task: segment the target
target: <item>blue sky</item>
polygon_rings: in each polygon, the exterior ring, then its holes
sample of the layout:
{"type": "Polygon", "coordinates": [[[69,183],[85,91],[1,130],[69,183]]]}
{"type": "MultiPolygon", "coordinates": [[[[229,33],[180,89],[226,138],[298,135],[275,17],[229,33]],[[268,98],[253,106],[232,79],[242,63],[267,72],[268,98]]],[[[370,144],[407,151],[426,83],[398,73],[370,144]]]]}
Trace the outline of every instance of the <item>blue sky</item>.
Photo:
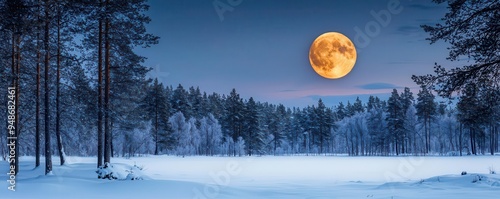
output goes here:
{"type": "Polygon", "coordinates": [[[365,1],[357,0],[214,0],[151,0],[148,14],[153,20],[148,26],[148,31],[161,37],[159,44],[147,49],[139,49],[138,53],[148,58],[146,65],[152,67],[151,77],[158,77],[165,85],[199,86],[202,91],[226,94],[234,87],[243,98],[254,97],[256,100],[301,107],[316,104],[318,98],[323,98],[329,106],[337,105],[339,101],[353,101],[358,95],[363,100],[372,95],[387,97],[393,88],[410,87],[416,95],[418,88],[410,78],[412,74],[423,74],[432,73],[434,62],[450,67],[460,66],[445,59],[448,54],[447,44],[441,42],[431,45],[424,39],[428,36],[419,26],[423,24],[434,24],[439,22],[446,12],[446,5],[437,5],[428,0],[369,0],[365,1]],[[352,71],[343,78],[334,80],[322,78],[314,72],[309,63],[308,54],[310,46],[316,37],[328,31],[340,32],[353,40],[358,52],[358,59],[352,71]],[[226,6],[227,11],[220,15],[214,6],[214,2],[226,6]],[[386,16],[379,13],[389,13],[390,21],[386,16]],[[364,33],[369,41],[361,39],[364,33]],[[378,14],[382,21],[376,19],[378,14]]]}

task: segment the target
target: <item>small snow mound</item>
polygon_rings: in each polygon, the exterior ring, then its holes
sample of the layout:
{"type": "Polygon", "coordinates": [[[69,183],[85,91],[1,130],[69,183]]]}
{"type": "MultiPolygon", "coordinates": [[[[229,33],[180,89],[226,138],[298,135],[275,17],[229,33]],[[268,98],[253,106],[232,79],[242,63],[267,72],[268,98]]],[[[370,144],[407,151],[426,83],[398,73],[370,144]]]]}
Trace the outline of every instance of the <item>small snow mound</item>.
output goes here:
{"type": "Polygon", "coordinates": [[[402,188],[404,186],[410,185],[406,182],[388,182],[383,184],[376,187],[379,189],[392,189],[398,187],[398,188],[402,188]]]}
{"type": "Polygon", "coordinates": [[[467,174],[465,175],[448,175],[432,177],[427,179],[424,179],[417,183],[418,184],[444,184],[458,186],[470,186],[470,184],[486,185],[490,186],[496,186],[496,184],[500,184],[500,179],[498,176],[490,174],[467,174]]]}
{"type": "Polygon", "coordinates": [[[129,170],[125,170],[130,173],[127,175],[126,180],[142,180],[144,179],[144,175],[142,171],[143,169],[143,168],[136,165],[135,165],[129,170]]]}
{"type": "Polygon", "coordinates": [[[399,188],[422,187],[442,188],[453,187],[460,187],[483,186],[500,187],[500,176],[493,174],[484,174],[470,173],[466,175],[458,175],[460,174],[453,175],[449,175],[437,176],[408,183],[409,182],[387,182],[377,187],[380,189],[395,188],[399,188]]]}
{"type": "Polygon", "coordinates": [[[107,163],[103,166],[99,167],[97,171],[95,172],[98,174],[98,178],[100,179],[119,180],[139,180],[150,179],[142,172],[143,168],[136,165],[130,166],[131,165],[121,164],[113,164],[107,163]]]}

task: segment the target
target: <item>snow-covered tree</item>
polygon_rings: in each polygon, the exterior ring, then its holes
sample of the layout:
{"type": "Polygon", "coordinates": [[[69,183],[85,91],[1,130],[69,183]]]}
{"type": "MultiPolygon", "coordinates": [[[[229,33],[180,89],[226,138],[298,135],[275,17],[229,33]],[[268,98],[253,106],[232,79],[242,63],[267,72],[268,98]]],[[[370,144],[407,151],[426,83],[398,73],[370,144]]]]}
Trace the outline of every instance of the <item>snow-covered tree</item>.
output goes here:
{"type": "MultiPolygon", "coordinates": [[[[121,145],[121,150],[122,156],[127,157],[132,157],[136,155],[147,154],[151,153],[154,149],[154,140],[150,133],[152,125],[144,125],[144,128],[136,128],[120,132],[119,138],[120,136],[123,140],[114,145],[121,145]]],[[[116,153],[120,153],[117,150],[116,153]]]]}
{"type": "Polygon", "coordinates": [[[188,93],[183,87],[180,83],[174,91],[173,90],[173,95],[171,99],[172,110],[174,113],[177,112],[181,112],[186,118],[190,118],[192,115],[192,108],[190,103],[189,102],[188,97],[188,93]]]}
{"type": "Polygon", "coordinates": [[[208,116],[201,119],[200,130],[199,128],[201,142],[200,149],[202,154],[213,156],[219,153],[219,149],[222,139],[222,132],[221,127],[218,121],[212,114],[208,114],[208,116]]]}
{"type": "Polygon", "coordinates": [[[375,108],[375,105],[374,108],[371,108],[367,116],[367,121],[368,133],[370,137],[371,148],[372,154],[379,154],[388,155],[389,150],[388,149],[389,143],[390,141],[387,129],[387,124],[385,119],[386,117],[386,113],[382,107],[375,108]]]}
{"type": "Polygon", "coordinates": [[[438,127],[439,132],[437,136],[438,146],[438,150],[440,154],[445,155],[452,151],[452,155],[458,155],[454,152],[458,152],[458,154],[461,154],[461,141],[458,141],[458,139],[462,139],[459,133],[459,126],[455,116],[451,114],[446,114],[440,115],[436,119],[436,123],[438,127]]]}
{"type": "Polygon", "coordinates": [[[199,148],[202,140],[197,127],[196,126],[196,118],[191,118],[186,122],[184,117],[182,113],[178,112],[172,116],[169,120],[171,124],[174,131],[174,135],[176,136],[177,140],[177,144],[174,150],[176,154],[183,157],[189,155],[195,155],[199,152],[199,148]]]}
{"type": "MultiPolygon", "coordinates": [[[[313,134],[317,137],[317,144],[319,148],[319,153],[323,153],[324,151],[324,147],[327,146],[327,142],[330,140],[331,130],[334,124],[333,123],[333,113],[331,109],[326,107],[322,100],[320,99],[316,108],[314,108],[314,112],[316,120],[317,121],[313,122],[314,126],[313,134]]],[[[363,111],[362,105],[360,100],[357,108],[356,111],[363,111]]]]}
{"type": "MultiPolygon", "coordinates": [[[[413,94],[408,87],[405,87],[403,92],[400,95],[401,102],[402,108],[402,113],[403,113],[402,117],[404,125],[403,129],[401,136],[401,152],[404,153],[408,153],[409,148],[411,147],[409,143],[410,139],[410,129],[406,128],[409,125],[405,124],[407,121],[407,117],[412,117],[407,115],[409,109],[413,106],[414,102],[414,99],[413,94]]],[[[414,112],[410,114],[415,114],[414,112]]],[[[412,125],[414,124],[409,124],[412,125]]]]}
{"type": "Polygon", "coordinates": [[[339,102],[339,104],[336,108],[336,114],[337,120],[342,120],[345,116],[346,118],[346,111],[345,107],[342,102],[339,102]]]}
{"type": "Polygon", "coordinates": [[[265,144],[264,141],[264,134],[260,127],[260,115],[258,107],[256,103],[252,97],[251,97],[245,105],[244,124],[244,131],[248,155],[257,154],[263,154],[264,152],[263,148],[265,144]]]}
{"type": "MultiPolygon", "coordinates": [[[[230,94],[225,101],[225,112],[224,110],[225,115],[224,124],[223,122],[224,135],[231,136],[232,140],[236,140],[243,135],[243,125],[244,105],[243,101],[238,93],[233,88],[230,94]]],[[[234,151],[233,150],[233,155],[237,155],[234,147],[232,147],[234,151]]]]}
{"type": "Polygon", "coordinates": [[[301,150],[303,143],[303,135],[304,129],[302,125],[302,121],[304,118],[300,109],[294,107],[292,112],[291,124],[290,133],[288,134],[288,138],[291,149],[291,153],[297,153],[301,152],[301,150]]]}
{"type": "Polygon", "coordinates": [[[170,136],[171,132],[170,126],[168,122],[170,107],[170,103],[166,91],[162,83],[158,83],[158,79],[155,79],[153,84],[149,85],[146,94],[142,100],[139,108],[141,109],[142,117],[146,120],[151,121],[152,128],[151,129],[153,137],[155,141],[155,147],[154,154],[158,155],[162,143],[166,143],[164,145],[168,145],[167,143],[171,140],[170,136]]]}
{"type": "Polygon", "coordinates": [[[424,139],[425,137],[425,149],[424,153],[429,153],[430,151],[431,137],[430,127],[431,129],[431,123],[436,113],[436,104],[434,100],[434,96],[431,92],[431,91],[426,88],[428,87],[421,87],[421,89],[417,95],[417,102],[416,107],[417,113],[416,113],[420,121],[423,122],[424,126],[425,134],[424,139]]]}
{"type": "Polygon", "coordinates": [[[235,155],[235,151],[234,146],[235,144],[231,136],[225,136],[224,139],[224,141],[221,146],[221,155],[224,155],[231,156],[235,155]]]}
{"type": "Polygon", "coordinates": [[[418,147],[421,142],[423,139],[419,131],[420,127],[416,113],[416,108],[412,105],[411,104],[406,111],[405,117],[404,126],[406,133],[407,139],[406,144],[407,148],[405,152],[408,153],[418,154],[418,147]]]}
{"type": "Polygon", "coordinates": [[[457,104],[458,114],[457,116],[459,120],[469,132],[470,149],[471,153],[475,155],[479,153],[478,150],[482,146],[478,146],[482,141],[485,135],[483,130],[482,125],[487,123],[490,107],[483,103],[480,98],[480,89],[475,85],[468,85],[464,91],[457,104]]]}
{"type": "Polygon", "coordinates": [[[396,89],[394,89],[388,101],[387,111],[387,115],[386,119],[390,137],[391,140],[394,145],[393,147],[397,156],[401,151],[402,147],[401,147],[404,136],[404,107],[401,98],[396,89]]]}
{"type": "Polygon", "coordinates": [[[171,126],[173,135],[174,135],[176,139],[174,140],[176,141],[175,146],[179,145],[181,137],[183,137],[186,133],[188,129],[189,128],[185,118],[182,112],[178,112],[174,114],[168,120],[171,126]]]}
{"type": "Polygon", "coordinates": [[[200,90],[197,86],[195,90],[194,86],[189,88],[188,99],[189,103],[191,106],[192,117],[197,118],[195,119],[200,119],[207,113],[203,113],[203,109],[204,103],[202,95],[200,90]]]}
{"type": "Polygon", "coordinates": [[[235,149],[236,153],[236,155],[241,156],[245,155],[246,154],[245,149],[246,145],[245,147],[245,142],[243,138],[242,137],[238,137],[237,141],[234,144],[235,149]]]}

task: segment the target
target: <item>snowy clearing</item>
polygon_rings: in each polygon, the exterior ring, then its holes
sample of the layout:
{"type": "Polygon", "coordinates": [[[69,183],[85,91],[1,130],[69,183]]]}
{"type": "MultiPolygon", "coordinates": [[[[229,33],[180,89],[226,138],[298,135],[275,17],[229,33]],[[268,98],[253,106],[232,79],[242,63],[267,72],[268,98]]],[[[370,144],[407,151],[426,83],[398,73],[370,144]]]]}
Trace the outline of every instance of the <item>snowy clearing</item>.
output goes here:
{"type": "MultiPolygon", "coordinates": [[[[7,161],[0,162],[0,167],[5,168],[0,175],[2,179],[0,194],[2,199],[27,198],[167,198],[181,199],[186,198],[306,198],[440,198],[497,198],[500,193],[500,176],[496,170],[496,174],[489,174],[492,169],[500,169],[500,156],[431,157],[362,157],[320,156],[208,157],[149,156],[151,157],[121,158],[112,159],[115,169],[123,171],[131,169],[135,165],[144,169],[138,173],[145,180],[97,180],[95,158],[68,157],[68,164],[64,166],[54,166],[53,175],[45,176],[43,166],[33,170],[34,157],[22,157],[20,164],[21,168],[17,179],[15,192],[8,190],[7,161]],[[466,171],[468,175],[461,175],[461,171],[466,171]]],[[[119,174],[126,179],[127,173],[119,174]]]]}

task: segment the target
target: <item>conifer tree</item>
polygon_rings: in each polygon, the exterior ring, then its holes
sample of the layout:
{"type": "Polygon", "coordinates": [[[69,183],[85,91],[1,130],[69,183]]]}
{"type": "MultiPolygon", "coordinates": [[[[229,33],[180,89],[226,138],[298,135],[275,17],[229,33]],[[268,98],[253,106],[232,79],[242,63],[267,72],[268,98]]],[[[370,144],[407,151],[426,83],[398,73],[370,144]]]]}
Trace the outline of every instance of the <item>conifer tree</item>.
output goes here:
{"type": "Polygon", "coordinates": [[[416,105],[417,113],[416,113],[420,121],[424,122],[425,138],[425,148],[424,152],[429,153],[430,151],[431,137],[430,127],[431,129],[431,123],[435,115],[436,111],[436,105],[434,101],[434,95],[425,87],[421,87],[421,89],[417,95],[417,103],[416,105]]]}

